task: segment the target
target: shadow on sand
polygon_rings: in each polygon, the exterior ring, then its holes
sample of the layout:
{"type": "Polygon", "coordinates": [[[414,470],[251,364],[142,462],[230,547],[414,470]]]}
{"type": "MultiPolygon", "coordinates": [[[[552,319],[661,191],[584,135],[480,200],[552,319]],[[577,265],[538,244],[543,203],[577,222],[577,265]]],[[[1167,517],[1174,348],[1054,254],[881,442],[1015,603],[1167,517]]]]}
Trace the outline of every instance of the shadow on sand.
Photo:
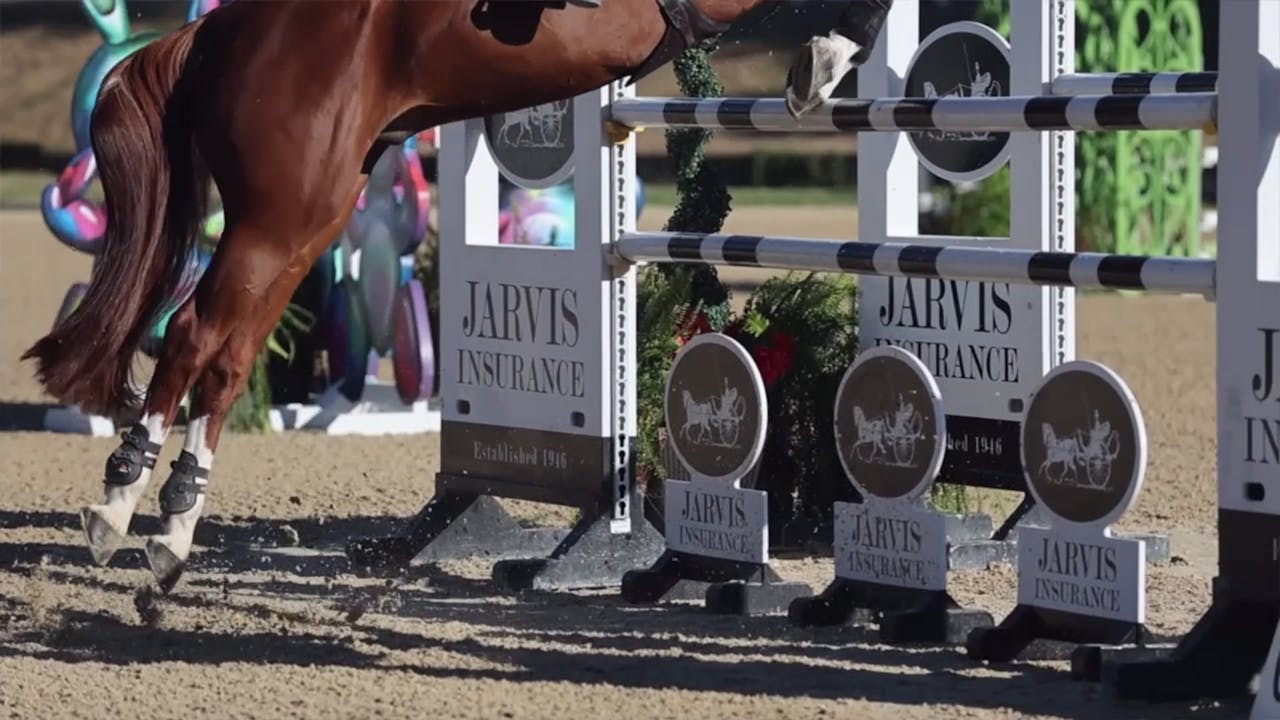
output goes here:
{"type": "MultiPolygon", "coordinates": [[[[201,530],[206,539],[223,538],[233,543],[220,552],[202,553],[174,594],[156,600],[162,619],[151,623],[81,608],[64,610],[56,629],[20,628],[6,638],[0,625],[0,656],[23,656],[60,662],[220,664],[226,662],[397,670],[425,677],[614,686],[639,689],[737,693],[784,698],[866,701],[912,705],[955,705],[1056,717],[1078,717],[1083,703],[1091,717],[1227,718],[1245,715],[1248,699],[1194,706],[1114,703],[1095,686],[1070,681],[1062,670],[1020,661],[966,674],[975,667],[958,649],[934,646],[878,646],[871,628],[799,629],[780,617],[754,618],[709,615],[693,604],[658,607],[625,605],[615,592],[563,593],[526,592],[515,598],[498,595],[489,582],[432,570],[415,571],[413,577],[381,582],[355,577],[340,556],[299,572],[279,569],[257,573],[262,557],[248,545],[277,531],[286,523],[258,520],[235,522],[213,520],[201,530]],[[244,618],[217,626],[236,630],[168,626],[164,616],[182,620],[184,612],[212,609],[244,618]],[[467,637],[441,636],[435,628],[467,626],[467,637]]],[[[117,573],[90,568],[82,547],[52,543],[39,545],[0,544],[0,566],[21,574],[40,573],[47,583],[137,598],[147,575],[130,584],[117,573]]],[[[390,521],[350,517],[329,522],[287,521],[305,542],[321,543],[389,529],[390,521]]],[[[0,530],[18,525],[78,529],[78,519],[70,513],[8,513],[0,513],[0,530]]],[[[129,549],[112,562],[115,569],[145,568],[140,551],[129,549]]],[[[0,614],[21,615],[24,599],[0,597],[0,614]]],[[[150,531],[154,518],[139,518],[137,532],[150,531]]]]}

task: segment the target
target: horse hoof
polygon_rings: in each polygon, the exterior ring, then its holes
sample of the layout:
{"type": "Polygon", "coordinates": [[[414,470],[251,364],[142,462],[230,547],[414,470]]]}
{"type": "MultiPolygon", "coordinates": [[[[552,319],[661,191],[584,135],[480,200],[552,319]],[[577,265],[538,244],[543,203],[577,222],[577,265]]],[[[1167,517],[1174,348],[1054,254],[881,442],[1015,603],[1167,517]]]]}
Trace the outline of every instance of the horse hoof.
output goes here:
{"type": "Polygon", "coordinates": [[[89,506],[82,509],[80,515],[87,545],[94,563],[100,566],[106,566],[124,540],[127,530],[119,528],[110,521],[107,506],[89,506]]]}
{"type": "Polygon", "coordinates": [[[848,72],[853,69],[852,60],[860,49],[856,43],[839,34],[833,34],[829,36],[812,38],[801,50],[790,70],[785,99],[788,111],[794,119],[820,106],[830,98],[836,87],[848,72]]]}
{"type": "Polygon", "coordinates": [[[160,538],[150,538],[146,544],[145,553],[150,567],[163,594],[168,594],[177,583],[185,569],[186,561],[175,554],[160,538]]]}
{"type": "Polygon", "coordinates": [[[814,99],[814,68],[815,43],[811,41],[802,50],[788,73],[788,80],[785,92],[785,101],[787,109],[793,118],[797,118],[802,114],[816,106],[814,99]]]}

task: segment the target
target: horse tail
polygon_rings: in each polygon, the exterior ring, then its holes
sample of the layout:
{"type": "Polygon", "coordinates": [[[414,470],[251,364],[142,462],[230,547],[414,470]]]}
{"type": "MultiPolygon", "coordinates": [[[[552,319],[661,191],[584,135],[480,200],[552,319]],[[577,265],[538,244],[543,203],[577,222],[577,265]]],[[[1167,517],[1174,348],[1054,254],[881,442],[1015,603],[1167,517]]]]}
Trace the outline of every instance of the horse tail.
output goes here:
{"type": "Polygon", "coordinates": [[[103,81],[91,122],[92,145],[101,179],[108,222],[101,252],[94,267],[87,292],[75,311],[23,354],[22,359],[36,359],[38,379],[49,393],[63,402],[75,403],[88,412],[117,416],[140,400],[131,378],[134,355],[149,329],[154,326],[185,272],[208,204],[209,175],[194,146],[192,110],[180,87],[197,29],[203,18],[149,44],[116,66],[103,81]]]}

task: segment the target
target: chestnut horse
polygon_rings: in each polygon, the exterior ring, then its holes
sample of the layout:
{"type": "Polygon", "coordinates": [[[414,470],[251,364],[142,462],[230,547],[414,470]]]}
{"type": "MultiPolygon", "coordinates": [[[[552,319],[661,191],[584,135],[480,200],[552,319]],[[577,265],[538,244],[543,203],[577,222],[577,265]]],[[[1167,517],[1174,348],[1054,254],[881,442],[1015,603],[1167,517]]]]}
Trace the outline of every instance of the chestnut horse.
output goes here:
{"type": "Polygon", "coordinates": [[[786,97],[793,114],[820,105],[843,76],[867,59],[893,0],[603,0],[595,8],[576,0],[345,0],[238,0],[155,41],[119,64],[104,81],[90,125],[110,222],[100,259],[80,307],[22,356],[37,360],[39,379],[50,394],[89,412],[138,417],[106,464],[104,502],[81,510],[86,539],[95,563],[106,564],[122,541],[183,398],[191,393],[185,444],[160,492],[163,528],[144,548],[161,590],[170,591],[186,565],[224,419],[246,383],[253,362],[303,276],[346,224],[371,163],[385,146],[430,127],[570,98],[624,77],[647,74],[691,44],[718,35],[760,4],[835,7],[828,35],[811,39],[791,69],[786,97]],[[144,400],[131,383],[131,366],[140,342],[181,276],[207,202],[210,179],[220,191],[227,227],[194,295],[173,314],[144,400]]]}

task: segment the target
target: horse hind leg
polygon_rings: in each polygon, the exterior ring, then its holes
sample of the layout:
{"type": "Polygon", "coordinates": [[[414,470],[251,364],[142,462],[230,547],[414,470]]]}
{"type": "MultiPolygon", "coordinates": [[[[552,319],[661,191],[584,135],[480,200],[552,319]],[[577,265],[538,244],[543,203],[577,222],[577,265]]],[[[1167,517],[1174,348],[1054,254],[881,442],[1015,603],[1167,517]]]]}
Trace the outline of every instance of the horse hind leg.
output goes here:
{"type": "Polygon", "coordinates": [[[164,518],[161,534],[149,538],[145,546],[145,555],[162,591],[168,593],[180,578],[193,543],[196,524],[203,510],[213,455],[213,448],[209,440],[211,429],[216,437],[217,428],[212,428],[203,390],[198,387],[191,406],[193,417],[188,424],[186,441],[177,459],[171,465],[170,475],[161,490],[160,503],[164,518]]]}
{"type": "Polygon", "coordinates": [[[181,401],[195,377],[209,357],[211,346],[196,316],[194,299],[189,299],[170,319],[155,370],[148,388],[140,421],[123,434],[121,443],[108,458],[104,475],[104,499],[102,503],[83,507],[80,514],[87,545],[94,563],[105,566],[123,542],[139,501],[150,483],[157,458],[171,429],[181,401]]]}
{"type": "MultiPolygon", "coordinates": [[[[224,357],[229,347],[261,309],[261,291],[254,291],[255,281],[266,272],[273,278],[285,266],[284,258],[269,252],[268,233],[258,233],[238,222],[229,224],[190,304],[198,318],[189,334],[193,341],[185,347],[175,344],[173,362],[191,374],[183,379],[192,392],[184,444],[160,492],[160,504],[163,517],[161,533],[148,539],[144,551],[162,591],[169,592],[180,576],[193,542],[196,523],[203,509],[214,450],[224,414],[221,386],[239,379],[224,357]],[[182,361],[184,353],[197,359],[182,361]]],[[[166,354],[171,350],[166,336],[166,354]]]]}
{"type": "Polygon", "coordinates": [[[162,414],[146,413],[141,420],[122,434],[121,443],[108,458],[104,474],[104,498],[101,503],[82,507],[80,517],[86,543],[94,563],[100,566],[107,565],[124,540],[138,503],[148,485],[169,426],[162,414]]]}
{"type": "Polygon", "coordinates": [[[186,435],[182,451],[172,464],[170,474],[160,491],[160,505],[163,517],[161,533],[148,539],[145,548],[146,557],[161,590],[167,593],[175,586],[185,568],[193,544],[196,527],[203,512],[217,442],[225,419],[236,394],[242,389],[253,361],[254,349],[243,339],[244,331],[236,330],[223,335],[224,339],[202,371],[193,389],[186,435]],[[241,356],[248,354],[248,362],[240,362],[241,356]]]}
{"type": "Polygon", "coordinates": [[[218,336],[218,344],[193,387],[189,422],[184,446],[160,494],[163,521],[161,533],[148,539],[145,548],[147,560],[162,592],[169,593],[184,573],[194,544],[195,531],[204,508],[212,465],[224,423],[237,397],[244,391],[255,359],[318,251],[327,245],[349,214],[312,236],[313,242],[299,246],[284,244],[285,250],[264,261],[265,242],[254,243],[254,238],[272,237],[273,233],[227,229],[234,242],[250,242],[257,252],[238,255],[220,267],[207,288],[218,326],[228,328],[218,336]],[[266,282],[252,286],[243,281],[250,276],[266,282]]]}

